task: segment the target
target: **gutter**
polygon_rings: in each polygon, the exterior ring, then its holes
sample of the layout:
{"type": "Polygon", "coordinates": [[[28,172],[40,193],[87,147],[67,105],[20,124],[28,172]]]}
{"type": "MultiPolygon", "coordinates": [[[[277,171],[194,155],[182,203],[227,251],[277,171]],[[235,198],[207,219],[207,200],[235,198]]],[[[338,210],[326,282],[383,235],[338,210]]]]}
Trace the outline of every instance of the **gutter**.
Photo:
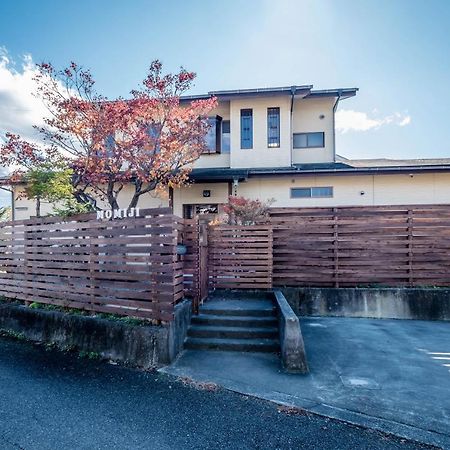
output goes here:
{"type": "Polygon", "coordinates": [[[294,99],[297,88],[296,86],[291,86],[291,93],[290,114],[290,161],[290,165],[293,166],[293,127],[292,125],[293,119],[294,99]]]}
{"type": "Polygon", "coordinates": [[[389,173],[393,174],[398,173],[409,173],[413,174],[416,172],[450,172],[450,166],[415,166],[413,167],[375,167],[371,168],[367,167],[357,167],[328,169],[296,169],[292,166],[292,170],[278,171],[280,170],[265,170],[255,171],[253,170],[249,171],[249,176],[268,175],[276,175],[280,176],[287,175],[309,175],[307,174],[318,175],[322,174],[325,175],[337,175],[341,174],[346,175],[350,174],[359,175],[357,174],[389,173]]]}
{"type": "Polygon", "coordinates": [[[336,140],[335,121],[335,116],[338,105],[342,95],[342,91],[343,90],[339,89],[338,94],[338,96],[334,104],[333,109],[333,162],[337,163],[336,162],[336,140]]]}

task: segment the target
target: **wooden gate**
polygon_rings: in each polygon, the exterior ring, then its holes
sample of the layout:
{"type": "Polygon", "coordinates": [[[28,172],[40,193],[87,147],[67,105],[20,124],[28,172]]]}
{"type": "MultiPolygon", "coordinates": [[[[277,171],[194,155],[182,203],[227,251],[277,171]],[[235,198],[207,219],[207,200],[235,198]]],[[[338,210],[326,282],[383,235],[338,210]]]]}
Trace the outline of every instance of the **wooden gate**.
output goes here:
{"type": "Polygon", "coordinates": [[[222,225],[209,227],[208,247],[209,251],[208,257],[209,279],[210,288],[253,289],[268,289],[272,287],[272,243],[273,239],[271,225],[259,225],[241,226],[222,225]]]}
{"type": "Polygon", "coordinates": [[[208,228],[206,224],[200,225],[199,246],[199,299],[201,304],[207,297],[209,289],[209,278],[208,255],[208,228]]]}

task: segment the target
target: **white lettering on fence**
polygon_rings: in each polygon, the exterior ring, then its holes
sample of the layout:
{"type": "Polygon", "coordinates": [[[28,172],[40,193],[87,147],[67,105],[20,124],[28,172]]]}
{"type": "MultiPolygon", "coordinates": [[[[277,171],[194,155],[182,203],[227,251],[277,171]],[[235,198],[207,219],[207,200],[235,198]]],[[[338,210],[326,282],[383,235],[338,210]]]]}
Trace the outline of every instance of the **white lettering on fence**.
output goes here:
{"type": "Polygon", "coordinates": [[[112,219],[140,217],[140,208],[136,207],[128,208],[124,208],[104,210],[98,210],[96,213],[98,221],[99,220],[107,219],[108,220],[112,219]]]}

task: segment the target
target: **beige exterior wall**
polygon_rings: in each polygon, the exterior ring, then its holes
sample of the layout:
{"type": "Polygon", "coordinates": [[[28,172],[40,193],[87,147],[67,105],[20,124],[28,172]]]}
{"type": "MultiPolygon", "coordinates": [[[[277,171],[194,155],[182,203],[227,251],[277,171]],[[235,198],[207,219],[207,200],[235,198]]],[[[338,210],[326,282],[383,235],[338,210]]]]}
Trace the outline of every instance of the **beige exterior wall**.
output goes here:
{"type": "MultiPolygon", "coordinates": [[[[194,168],[226,168],[230,167],[230,153],[221,153],[217,154],[205,154],[200,157],[193,165],[194,168]]],[[[219,115],[218,116],[222,117],[222,120],[230,120],[230,102],[221,102],[210,114],[211,117],[219,115]]]]}
{"type": "Polygon", "coordinates": [[[334,132],[333,134],[334,125],[333,114],[334,98],[319,98],[315,99],[298,99],[294,101],[294,105],[292,123],[292,133],[321,132],[325,132],[325,148],[311,148],[299,149],[293,148],[292,152],[294,164],[305,163],[312,163],[333,162],[335,158],[334,149],[334,132]]]}
{"type": "MultiPolygon", "coordinates": [[[[271,198],[275,199],[274,207],[310,207],[418,204],[435,204],[450,203],[450,173],[430,173],[428,174],[360,175],[281,177],[251,178],[245,182],[240,183],[235,191],[237,195],[265,201],[271,198]],[[333,186],[333,198],[291,198],[290,189],[294,187],[325,187],[333,186]]],[[[200,183],[174,190],[173,198],[174,214],[183,217],[183,204],[223,204],[227,202],[229,191],[229,183],[223,183],[200,183]],[[203,190],[210,190],[211,197],[203,197],[203,190]]],[[[15,216],[17,220],[25,219],[35,215],[35,202],[27,199],[20,199],[15,202],[15,216]]],[[[141,198],[139,206],[145,208],[168,206],[170,199],[146,195],[141,198]]],[[[126,207],[131,197],[131,186],[125,188],[120,195],[119,202],[121,207],[126,207]]],[[[41,203],[42,216],[52,212],[52,206],[46,203],[41,203]]]]}
{"type": "Polygon", "coordinates": [[[352,175],[330,176],[314,176],[267,178],[252,179],[239,185],[237,194],[245,197],[266,200],[271,198],[275,199],[274,207],[302,207],[375,205],[426,204],[450,203],[450,174],[429,173],[431,174],[416,174],[412,176],[408,174],[382,175],[352,175]],[[297,187],[324,187],[333,186],[333,198],[290,198],[290,188],[297,187]]]}
{"type": "Polygon", "coordinates": [[[290,116],[290,96],[281,96],[279,97],[268,97],[233,100],[231,104],[231,168],[237,168],[280,167],[287,167],[291,165],[290,116]],[[267,140],[267,108],[272,107],[280,107],[280,147],[276,148],[269,148],[267,140]],[[240,111],[247,108],[253,109],[253,149],[240,149],[240,111]]]}
{"type": "Polygon", "coordinates": [[[219,204],[228,203],[229,187],[228,183],[198,183],[179,189],[175,189],[173,195],[173,202],[174,214],[183,217],[183,205],[192,204],[219,204]],[[209,197],[203,197],[203,190],[209,190],[212,195],[209,197]]]}
{"type": "Polygon", "coordinates": [[[225,120],[230,120],[231,136],[231,151],[227,154],[204,154],[194,163],[194,168],[227,168],[288,167],[292,164],[331,162],[335,160],[334,147],[334,127],[333,112],[334,98],[295,99],[291,122],[291,97],[287,95],[282,96],[256,97],[241,98],[221,103],[216,109],[211,112],[211,116],[219,115],[225,120]],[[280,107],[280,148],[269,148],[267,142],[267,111],[268,107],[280,107]],[[293,133],[305,133],[308,132],[325,132],[325,148],[293,149],[292,140],[293,133]],[[253,149],[240,149],[240,110],[248,108],[253,110],[253,149]]]}

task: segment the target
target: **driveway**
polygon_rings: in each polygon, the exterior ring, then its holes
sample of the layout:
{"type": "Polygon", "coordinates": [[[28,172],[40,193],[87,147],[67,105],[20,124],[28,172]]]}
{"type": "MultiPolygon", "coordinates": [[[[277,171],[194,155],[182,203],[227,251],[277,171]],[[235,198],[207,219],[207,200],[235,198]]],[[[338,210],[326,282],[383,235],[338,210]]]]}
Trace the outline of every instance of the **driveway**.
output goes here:
{"type": "Polygon", "coordinates": [[[280,411],[276,404],[208,386],[183,383],[171,376],[155,372],[144,372],[81,358],[21,342],[0,339],[0,448],[33,450],[56,449],[248,449],[416,449],[425,447],[414,443],[295,410],[280,411]]]}
{"type": "Polygon", "coordinates": [[[211,381],[234,391],[304,408],[316,413],[440,446],[450,449],[450,323],[400,320],[380,320],[345,318],[304,318],[301,323],[311,373],[307,376],[286,374],[281,371],[278,357],[270,354],[255,354],[187,351],[170,367],[163,369],[167,373],[203,381],[211,381]]]}

